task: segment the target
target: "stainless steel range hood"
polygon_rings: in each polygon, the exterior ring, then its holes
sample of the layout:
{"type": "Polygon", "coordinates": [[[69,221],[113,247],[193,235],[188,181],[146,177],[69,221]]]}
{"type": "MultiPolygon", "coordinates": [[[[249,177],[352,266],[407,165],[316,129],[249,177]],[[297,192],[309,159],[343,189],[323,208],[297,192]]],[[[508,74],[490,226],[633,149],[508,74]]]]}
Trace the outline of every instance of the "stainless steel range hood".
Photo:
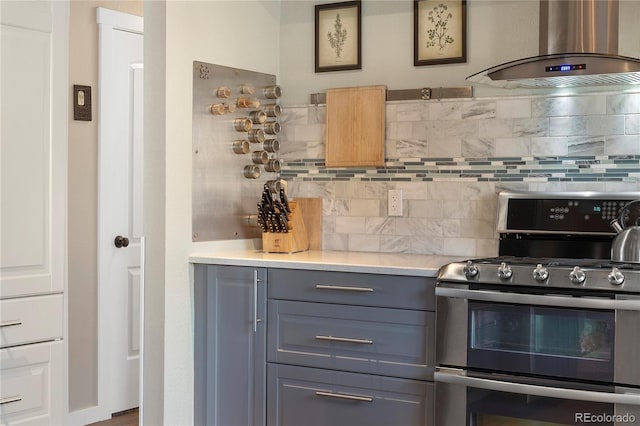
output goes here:
{"type": "Polygon", "coordinates": [[[540,19],[539,56],[521,59],[496,66],[467,77],[468,81],[506,88],[524,87],[528,88],[634,84],[640,84],[640,59],[627,57],[618,55],[618,30],[619,8],[618,0],[540,0],[540,19]]]}

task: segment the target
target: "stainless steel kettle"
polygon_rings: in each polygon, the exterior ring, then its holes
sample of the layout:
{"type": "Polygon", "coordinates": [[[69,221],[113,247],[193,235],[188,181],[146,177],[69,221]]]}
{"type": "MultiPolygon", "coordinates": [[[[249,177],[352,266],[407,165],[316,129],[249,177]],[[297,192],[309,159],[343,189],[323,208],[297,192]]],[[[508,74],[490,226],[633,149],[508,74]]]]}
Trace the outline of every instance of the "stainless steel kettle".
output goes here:
{"type": "Polygon", "coordinates": [[[622,208],[618,218],[610,222],[610,226],[619,234],[614,239],[612,243],[611,254],[611,260],[615,262],[634,263],[640,263],[640,199],[629,203],[622,208]]]}

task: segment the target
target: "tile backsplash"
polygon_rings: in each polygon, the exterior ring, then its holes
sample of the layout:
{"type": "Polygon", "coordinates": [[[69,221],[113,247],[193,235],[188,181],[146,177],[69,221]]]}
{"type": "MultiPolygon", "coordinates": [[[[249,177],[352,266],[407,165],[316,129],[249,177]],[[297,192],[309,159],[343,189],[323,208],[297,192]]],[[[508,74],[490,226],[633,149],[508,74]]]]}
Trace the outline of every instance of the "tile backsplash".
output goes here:
{"type": "Polygon", "coordinates": [[[471,256],[492,256],[497,254],[497,236],[495,232],[497,193],[503,190],[554,191],[640,191],[640,92],[564,96],[484,98],[461,100],[388,102],[386,108],[386,159],[384,167],[360,168],[325,168],[324,160],[325,107],[314,105],[283,107],[281,141],[282,178],[288,181],[291,197],[323,197],[323,249],[338,250],[471,256]],[[387,193],[389,189],[402,189],[403,217],[387,216],[387,193]]]}

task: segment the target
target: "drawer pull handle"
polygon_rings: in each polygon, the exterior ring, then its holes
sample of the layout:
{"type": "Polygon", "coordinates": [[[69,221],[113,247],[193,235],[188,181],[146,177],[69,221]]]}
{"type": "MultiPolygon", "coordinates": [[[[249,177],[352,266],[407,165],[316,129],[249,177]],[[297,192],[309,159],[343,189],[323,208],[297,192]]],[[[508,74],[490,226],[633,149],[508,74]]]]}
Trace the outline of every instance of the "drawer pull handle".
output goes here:
{"type": "Polygon", "coordinates": [[[2,405],[10,403],[22,401],[22,397],[18,396],[13,396],[15,397],[9,397],[0,399],[0,405],[2,405]]]}
{"type": "Polygon", "coordinates": [[[373,402],[373,398],[371,397],[354,395],[333,393],[333,392],[316,391],[316,396],[334,398],[354,401],[365,402],[373,402]]]}
{"type": "Polygon", "coordinates": [[[17,320],[13,321],[8,321],[0,323],[0,328],[12,326],[22,325],[22,321],[20,320],[17,320]]]}
{"type": "Polygon", "coordinates": [[[374,344],[373,340],[367,339],[350,338],[340,337],[328,336],[320,335],[316,335],[315,338],[316,340],[320,340],[340,342],[350,343],[363,344],[374,344]]]}
{"type": "Polygon", "coordinates": [[[317,284],[315,289],[328,290],[348,291],[361,292],[373,292],[374,290],[373,288],[367,287],[339,286],[331,285],[325,285],[317,284]]]}

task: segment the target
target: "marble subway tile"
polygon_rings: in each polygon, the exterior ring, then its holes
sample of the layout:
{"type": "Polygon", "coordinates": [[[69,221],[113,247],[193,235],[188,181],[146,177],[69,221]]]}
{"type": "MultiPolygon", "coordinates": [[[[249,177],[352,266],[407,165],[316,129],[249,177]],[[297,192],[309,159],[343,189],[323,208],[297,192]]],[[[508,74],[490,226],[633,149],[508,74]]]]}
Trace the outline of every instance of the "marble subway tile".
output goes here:
{"type": "Polygon", "coordinates": [[[402,236],[382,235],[380,237],[380,251],[390,253],[409,253],[411,250],[411,242],[410,238],[402,236]]]}
{"type": "Polygon", "coordinates": [[[568,139],[565,137],[542,137],[544,138],[535,137],[531,139],[531,155],[538,157],[553,156],[560,156],[568,154],[568,139]]]}
{"type": "Polygon", "coordinates": [[[429,104],[422,102],[414,102],[410,103],[396,104],[396,121],[400,122],[417,121],[423,121],[429,119],[429,104]]]}
{"type": "Polygon", "coordinates": [[[430,234],[427,230],[427,220],[420,218],[395,218],[396,231],[397,235],[404,235],[409,236],[414,235],[418,235],[422,236],[427,235],[433,235],[433,233],[430,234]]]}
{"type": "Polygon", "coordinates": [[[507,138],[512,136],[512,126],[510,120],[492,119],[483,120],[478,123],[478,136],[482,138],[507,138]]]}
{"type": "MultiPolygon", "coordinates": [[[[388,189],[397,189],[402,190],[402,196],[404,200],[423,200],[428,198],[428,192],[429,182],[394,182],[389,185],[388,189]]],[[[387,195],[386,193],[381,196],[386,199],[387,195]]]]}
{"type": "Polygon", "coordinates": [[[630,93],[628,94],[623,94],[609,95],[607,98],[607,114],[636,114],[640,113],[640,93],[630,93]]]}
{"type": "Polygon", "coordinates": [[[345,234],[324,234],[323,237],[323,249],[327,250],[344,251],[349,250],[349,236],[345,234]]]}
{"type": "Polygon", "coordinates": [[[443,157],[447,158],[450,157],[454,158],[462,156],[462,140],[454,138],[441,138],[434,136],[429,138],[427,144],[427,157],[441,158],[443,157]]]}
{"type": "Polygon", "coordinates": [[[495,141],[495,155],[499,157],[526,157],[530,155],[530,138],[497,138],[495,141]]]}
{"type": "Polygon", "coordinates": [[[295,126],[295,131],[294,133],[296,141],[313,141],[324,140],[325,136],[325,124],[311,124],[304,126],[295,126]]]}
{"type": "Polygon", "coordinates": [[[538,118],[516,119],[512,120],[512,133],[513,137],[529,137],[536,136],[541,137],[549,135],[549,118],[543,117],[536,117],[538,118]]]}
{"type": "MultiPolygon", "coordinates": [[[[553,137],[558,136],[582,136],[587,135],[587,118],[583,116],[577,116],[573,117],[551,117],[549,120],[549,136],[553,137]]],[[[588,120],[592,120],[591,116],[588,120]]]]}
{"type": "Polygon", "coordinates": [[[410,252],[412,253],[430,255],[441,255],[446,254],[443,249],[444,243],[444,239],[437,237],[409,237],[410,248],[410,252]]]}
{"type": "Polygon", "coordinates": [[[462,256],[476,256],[476,247],[475,240],[470,238],[445,238],[443,241],[443,252],[449,255],[462,256]]]}
{"type": "Polygon", "coordinates": [[[474,201],[487,201],[492,202],[497,199],[497,191],[493,182],[486,182],[469,181],[460,183],[460,191],[457,198],[463,202],[474,201]]]}
{"type": "Polygon", "coordinates": [[[355,199],[350,201],[350,216],[366,217],[369,216],[379,216],[380,208],[380,200],[361,200],[355,199]]]}
{"type": "Polygon", "coordinates": [[[495,146],[493,138],[466,138],[462,140],[461,149],[461,153],[463,157],[468,158],[487,158],[495,156],[495,146]]]}
{"type": "Polygon", "coordinates": [[[605,138],[605,155],[640,155],[640,135],[629,135],[627,136],[613,136],[605,138]]]}
{"type": "Polygon", "coordinates": [[[348,246],[349,251],[380,252],[380,236],[376,235],[372,235],[350,234],[349,237],[349,242],[348,246]]]}
{"type": "Polygon", "coordinates": [[[608,182],[604,183],[607,192],[638,192],[640,187],[638,181],[624,182],[608,182]]]}
{"type": "Polygon", "coordinates": [[[478,100],[480,101],[463,102],[462,111],[462,119],[488,119],[496,117],[496,111],[497,107],[495,101],[490,101],[478,100]]]}
{"type": "MultiPolygon", "coordinates": [[[[476,206],[476,202],[470,202],[468,201],[461,200],[457,201],[442,201],[441,214],[440,212],[441,217],[445,218],[458,219],[468,219],[475,218],[477,214],[476,206]]],[[[433,200],[431,203],[435,202],[437,200],[433,200]]]]}
{"type": "Polygon", "coordinates": [[[344,234],[365,233],[365,224],[366,222],[364,217],[336,217],[335,224],[335,232],[339,234],[344,234]]]}
{"type": "Polygon", "coordinates": [[[349,216],[349,199],[341,199],[333,198],[324,201],[323,206],[323,214],[326,216],[349,216]]]}
{"type": "Polygon", "coordinates": [[[459,182],[429,182],[428,188],[429,194],[429,199],[437,200],[452,201],[458,201],[462,199],[461,190],[463,183],[459,182]]]}
{"type": "Polygon", "coordinates": [[[592,136],[611,135],[621,135],[625,133],[625,117],[622,115],[610,115],[608,116],[599,116],[589,117],[586,123],[587,134],[592,136]]]}
{"type": "Polygon", "coordinates": [[[640,134],[640,114],[634,114],[632,115],[627,115],[625,118],[625,132],[627,135],[640,134]]]}
{"type": "Polygon", "coordinates": [[[299,125],[309,125],[309,107],[287,107],[282,109],[282,113],[279,119],[283,126],[283,129],[288,126],[299,125]]]}
{"type": "Polygon", "coordinates": [[[388,190],[393,184],[385,182],[360,182],[359,185],[363,187],[362,193],[364,194],[362,198],[371,199],[386,200],[388,196],[388,190]]]}
{"type": "Polygon", "coordinates": [[[593,95],[589,96],[568,96],[548,97],[532,98],[532,117],[538,117],[570,116],[591,115],[598,115],[605,114],[607,109],[607,100],[605,95],[593,95]]]}
{"type": "Polygon", "coordinates": [[[440,219],[446,217],[454,217],[456,216],[447,215],[444,209],[444,202],[441,200],[409,200],[408,209],[405,213],[407,217],[414,218],[419,218],[440,219]]]}
{"type": "Polygon", "coordinates": [[[461,221],[460,225],[459,236],[463,237],[476,238],[483,238],[488,239],[496,237],[495,232],[495,225],[496,225],[493,221],[483,220],[470,219],[468,220],[461,221]]]}
{"type": "Polygon", "coordinates": [[[532,110],[530,98],[523,98],[525,99],[501,100],[496,101],[496,118],[501,119],[526,118],[531,117],[531,112],[532,110]]]}
{"type": "Polygon", "coordinates": [[[427,156],[427,140],[418,140],[412,139],[410,140],[404,139],[396,141],[396,154],[398,158],[418,158],[427,156]]]}
{"type": "Polygon", "coordinates": [[[394,235],[396,229],[395,218],[383,217],[365,217],[365,232],[368,234],[394,235]]]}
{"type": "Polygon", "coordinates": [[[385,113],[385,119],[387,123],[389,123],[397,121],[397,105],[398,104],[386,102],[385,113]]]}
{"type": "Polygon", "coordinates": [[[326,106],[310,106],[308,113],[308,121],[310,125],[317,124],[326,124],[326,106]]]}
{"type": "Polygon", "coordinates": [[[595,156],[604,155],[604,150],[605,144],[604,137],[570,137],[568,140],[568,154],[578,156],[595,156]]]}
{"type": "Polygon", "coordinates": [[[462,118],[462,103],[458,101],[437,101],[430,103],[429,114],[429,120],[433,121],[450,120],[458,120],[462,118]]]}

